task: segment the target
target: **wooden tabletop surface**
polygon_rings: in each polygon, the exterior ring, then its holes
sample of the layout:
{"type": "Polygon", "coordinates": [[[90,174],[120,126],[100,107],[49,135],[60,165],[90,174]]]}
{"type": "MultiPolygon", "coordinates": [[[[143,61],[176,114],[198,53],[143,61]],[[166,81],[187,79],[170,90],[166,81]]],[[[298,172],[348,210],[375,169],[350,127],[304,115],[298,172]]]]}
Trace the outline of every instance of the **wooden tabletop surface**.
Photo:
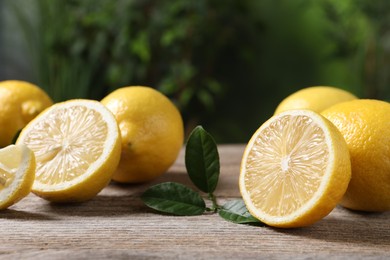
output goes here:
{"type": "MultiPolygon", "coordinates": [[[[92,200],[81,204],[63,205],[52,204],[32,194],[7,210],[0,212],[0,259],[174,259],[244,259],[248,258],[339,259],[390,259],[390,212],[382,213],[358,213],[338,207],[325,218],[310,227],[295,229],[282,229],[245,225],[240,225],[225,221],[216,214],[207,214],[199,216],[181,217],[160,214],[146,207],[139,198],[142,192],[152,184],[167,181],[175,181],[191,186],[185,171],[182,151],[175,165],[163,176],[152,183],[141,185],[120,185],[112,183],[92,200]]],[[[219,184],[215,193],[219,198],[218,202],[222,204],[226,201],[240,197],[238,186],[239,167],[244,145],[220,145],[219,149],[221,162],[221,172],[219,184]]]]}

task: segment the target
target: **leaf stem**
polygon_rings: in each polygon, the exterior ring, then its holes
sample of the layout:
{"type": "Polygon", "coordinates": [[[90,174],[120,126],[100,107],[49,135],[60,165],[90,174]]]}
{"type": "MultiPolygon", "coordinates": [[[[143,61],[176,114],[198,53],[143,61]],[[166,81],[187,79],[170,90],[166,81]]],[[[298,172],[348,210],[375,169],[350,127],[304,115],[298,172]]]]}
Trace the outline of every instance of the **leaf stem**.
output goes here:
{"type": "Polygon", "coordinates": [[[212,193],[208,193],[208,196],[212,203],[212,207],[211,209],[215,214],[217,211],[220,207],[217,202],[216,196],[212,193]]]}

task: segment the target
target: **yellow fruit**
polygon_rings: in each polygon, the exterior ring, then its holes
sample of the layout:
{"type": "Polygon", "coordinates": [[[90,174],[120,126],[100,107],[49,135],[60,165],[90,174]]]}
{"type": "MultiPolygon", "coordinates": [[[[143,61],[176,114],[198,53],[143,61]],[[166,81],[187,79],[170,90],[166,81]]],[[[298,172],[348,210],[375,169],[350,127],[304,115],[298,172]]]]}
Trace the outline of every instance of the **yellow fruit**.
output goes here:
{"type": "Polygon", "coordinates": [[[0,147],[4,147],[11,144],[16,134],[30,121],[42,111],[53,104],[53,103],[49,96],[41,89],[35,85],[27,82],[14,80],[9,80],[0,82],[0,126],[0,147]]]}
{"type": "Polygon", "coordinates": [[[357,97],[350,93],[344,90],[333,87],[323,86],[316,86],[302,89],[292,94],[283,100],[276,109],[275,114],[285,111],[293,109],[307,109],[312,110],[318,113],[331,106],[338,103],[351,100],[357,99],[357,97]]]}
{"type": "Polygon", "coordinates": [[[108,184],[118,164],[120,157],[120,133],[115,118],[107,108],[97,101],[78,99],[55,104],[40,114],[23,129],[18,138],[17,144],[25,144],[34,152],[37,164],[36,171],[36,177],[32,191],[37,195],[54,202],[76,202],[85,201],[93,197],[108,184]]]}
{"type": "Polygon", "coordinates": [[[5,209],[14,204],[29,194],[34,181],[35,173],[35,158],[33,152],[24,145],[10,145],[0,150],[0,209],[5,209]]]}
{"type": "Polygon", "coordinates": [[[152,180],[163,174],[174,163],[183,144],[184,134],[183,123],[181,115],[177,108],[168,98],[158,91],[148,87],[135,86],[118,89],[106,96],[101,102],[111,110],[115,116],[119,125],[122,138],[122,151],[120,163],[113,177],[114,181],[126,183],[138,183],[152,180]]]}
{"type": "Polygon", "coordinates": [[[390,103],[377,100],[356,100],[338,104],[326,110],[321,113],[328,119],[333,122],[343,135],[348,145],[351,158],[352,170],[352,178],[347,191],[341,203],[344,207],[356,210],[367,211],[385,211],[390,210],[390,103]]]}
{"type": "Polygon", "coordinates": [[[254,217],[271,226],[287,228],[307,226],[321,219],[331,212],[342,197],[347,188],[351,174],[349,155],[347,146],[341,134],[334,125],[317,113],[309,110],[290,110],[274,116],[264,123],[254,134],[246,147],[242,160],[239,181],[240,192],[249,211],[254,217]]]}

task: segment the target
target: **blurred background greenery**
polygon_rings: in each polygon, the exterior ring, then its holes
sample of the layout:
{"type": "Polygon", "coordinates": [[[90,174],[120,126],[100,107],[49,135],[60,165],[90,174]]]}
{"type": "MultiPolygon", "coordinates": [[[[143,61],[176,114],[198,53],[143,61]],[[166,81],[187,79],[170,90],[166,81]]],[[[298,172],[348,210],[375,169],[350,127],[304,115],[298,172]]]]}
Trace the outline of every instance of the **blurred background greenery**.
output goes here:
{"type": "Polygon", "coordinates": [[[99,100],[112,90],[129,85],[146,85],[158,89],[174,101],[181,110],[188,132],[197,124],[202,124],[221,143],[247,142],[251,135],[265,120],[269,118],[280,101],[292,92],[305,87],[317,85],[330,85],[345,89],[360,97],[390,100],[390,1],[386,0],[239,0],[161,0],[157,1],[147,0],[0,0],[1,15],[0,30],[0,80],[13,79],[27,80],[40,86],[56,101],[78,98],[90,98],[99,100]]]}

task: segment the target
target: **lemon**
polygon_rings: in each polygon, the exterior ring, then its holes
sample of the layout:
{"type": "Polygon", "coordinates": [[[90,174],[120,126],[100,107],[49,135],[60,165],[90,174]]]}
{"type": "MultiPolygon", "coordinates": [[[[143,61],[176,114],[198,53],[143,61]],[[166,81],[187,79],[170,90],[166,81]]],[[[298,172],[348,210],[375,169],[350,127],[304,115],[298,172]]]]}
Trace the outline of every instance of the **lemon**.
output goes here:
{"type": "Polygon", "coordinates": [[[340,200],[345,192],[351,177],[351,168],[347,145],[341,134],[333,124],[317,113],[309,110],[289,110],[274,116],[267,121],[254,133],[245,150],[242,160],[239,181],[240,192],[249,211],[254,217],[271,226],[287,228],[307,226],[321,219],[331,212],[340,200]]]}
{"type": "Polygon", "coordinates": [[[161,93],[153,88],[140,86],[131,86],[118,89],[108,95],[101,101],[115,116],[119,125],[122,139],[122,151],[120,163],[113,177],[113,180],[124,183],[139,183],[152,180],[163,174],[174,163],[183,144],[184,134],[183,121],[180,113],[173,103],[165,96],[161,93]]]}
{"type": "Polygon", "coordinates": [[[356,210],[367,211],[385,211],[390,210],[390,103],[382,101],[362,99],[338,104],[322,112],[322,114],[335,124],[343,135],[348,145],[351,158],[352,170],[352,178],[347,191],[340,204],[347,208],[356,210]]]}
{"type": "Polygon", "coordinates": [[[41,197],[54,202],[76,202],[85,201],[92,198],[108,184],[118,164],[120,157],[120,133],[115,119],[111,112],[98,101],[79,99],[81,100],[71,100],[53,105],[40,114],[23,129],[17,140],[17,144],[25,144],[34,152],[37,164],[36,171],[36,178],[31,191],[41,197]]]}
{"type": "Polygon", "coordinates": [[[347,91],[338,88],[327,86],[315,86],[302,89],[292,94],[284,99],[278,106],[275,112],[275,114],[288,110],[293,109],[307,109],[312,110],[316,112],[320,112],[325,109],[335,104],[346,101],[357,99],[357,97],[351,93],[347,91]]]}
{"type": "Polygon", "coordinates": [[[5,209],[14,204],[29,194],[34,181],[36,164],[34,155],[32,151],[24,145],[10,145],[0,150],[0,209],[5,209]]]}
{"type": "Polygon", "coordinates": [[[37,86],[24,81],[10,80],[0,82],[0,126],[0,147],[4,147],[11,144],[16,134],[30,121],[42,111],[53,104],[53,103],[49,96],[41,89],[37,86]]]}

